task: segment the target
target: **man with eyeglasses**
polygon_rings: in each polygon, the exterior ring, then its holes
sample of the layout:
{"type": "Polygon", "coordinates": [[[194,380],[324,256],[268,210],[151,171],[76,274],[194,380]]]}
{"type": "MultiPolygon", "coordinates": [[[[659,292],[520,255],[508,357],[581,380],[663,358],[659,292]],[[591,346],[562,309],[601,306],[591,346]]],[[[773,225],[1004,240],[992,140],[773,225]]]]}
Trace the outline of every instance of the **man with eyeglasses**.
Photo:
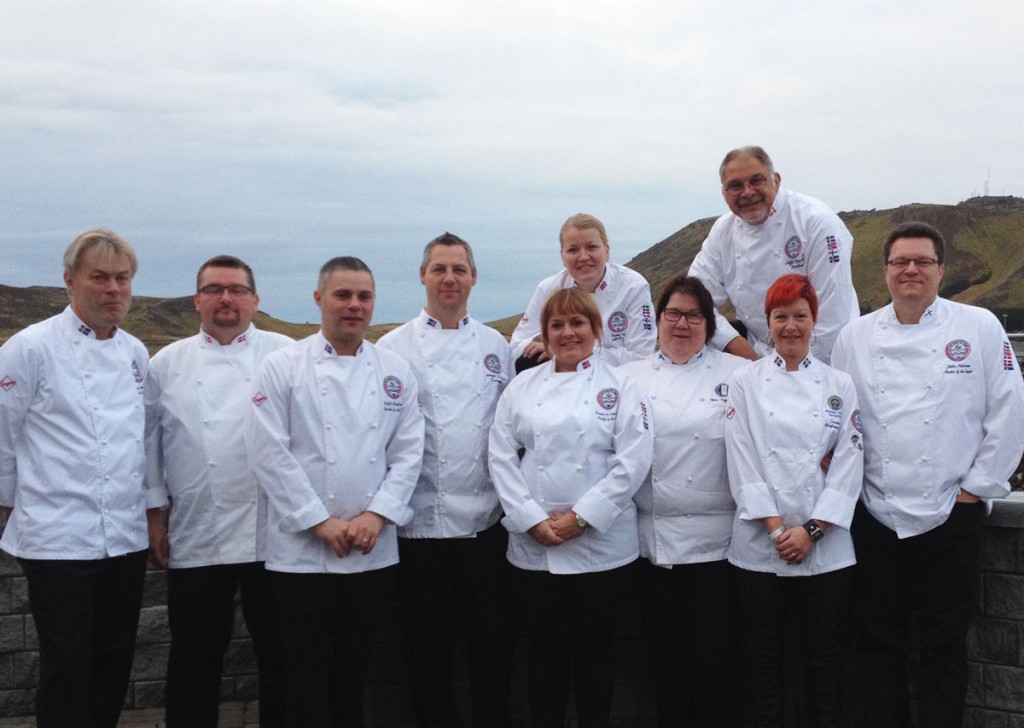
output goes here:
{"type": "Polygon", "coordinates": [[[811,343],[811,352],[827,364],[838,330],[860,315],[850,267],[853,238],[839,217],[821,201],[780,187],[781,178],[766,151],[758,146],[746,146],[729,151],[720,167],[722,194],[731,212],[718,218],[689,269],[689,275],[699,278],[712,294],[716,307],[730,301],[748,332],[746,340],[721,316],[717,318],[717,331],[710,345],[753,360],[770,352],[773,348],[763,310],[765,296],[770,284],[786,273],[800,273],[809,277],[819,297],[819,317],[811,343]]]}
{"type": "Polygon", "coordinates": [[[283,679],[275,616],[263,561],[266,505],[248,461],[243,424],[249,415],[252,379],[266,355],[293,342],[288,336],[257,329],[252,323],[259,301],[251,268],[236,256],[218,255],[199,268],[194,304],[202,325],[198,334],[167,346],[153,357],[146,389],[147,431],[146,488],[152,562],[168,569],[168,614],[171,636],[166,693],[166,723],[171,728],[216,728],[218,717],[223,657],[233,632],[235,593],[240,592],[242,611],[254,645],[259,673],[259,725],[284,726],[283,679]],[[157,509],[168,510],[169,529],[157,509]]]}
{"type": "Polygon", "coordinates": [[[884,244],[885,278],[893,303],[850,324],[839,334],[832,358],[833,366],[850,374],[857,388],[865,446],[864,486],[851,529],[857,557],[856,574],[860,631],[858,673],[863,694],[862,725],[880,728],[910,726],[906,656],[911,610],[917,612],[920,653],[916,724],[932,728],[961,727],[967,686],[966,637],[977,585],[984,499],[1001,498],[1009,493],[1008,479],[1019,462],[1024,444],[1024,386],[1013,350],[997,318],[987,310],[939,298],[938,291],[944,273],[945,243],[939,231],[925,223],[909,222],[892,229],[884,244]]]}

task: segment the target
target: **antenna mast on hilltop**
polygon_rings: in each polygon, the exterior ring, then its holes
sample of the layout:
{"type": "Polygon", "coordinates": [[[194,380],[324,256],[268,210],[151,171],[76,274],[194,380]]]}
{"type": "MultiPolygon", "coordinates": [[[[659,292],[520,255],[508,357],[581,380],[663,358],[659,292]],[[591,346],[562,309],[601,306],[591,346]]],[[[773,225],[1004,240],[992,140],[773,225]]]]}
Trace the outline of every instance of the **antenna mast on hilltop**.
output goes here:
{"type": "Polygon", "coordinates": [[[985,197],[989,196],[990,168],[987,168],[986,179],[984,187],[984,195],[985,197]]]}

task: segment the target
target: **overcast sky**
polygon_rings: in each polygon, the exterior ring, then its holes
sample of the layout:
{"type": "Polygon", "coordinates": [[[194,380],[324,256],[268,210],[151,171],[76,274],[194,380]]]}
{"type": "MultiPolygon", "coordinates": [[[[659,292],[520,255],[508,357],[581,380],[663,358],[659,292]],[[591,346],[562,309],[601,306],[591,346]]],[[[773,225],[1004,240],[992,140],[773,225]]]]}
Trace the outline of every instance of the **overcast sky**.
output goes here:
{"type": "Polygon", "coordinates": [[[416,268],[425,242],[448,229],[473,243],[481,272],[470,311],[485,321],[523,310],[537,280],[558,270],[557,232],[565,217],[584,210],[602,218],[610,233],[613,261],[624,262],[695,219],[724,213],[716,169],[726,150],[759,143],[772,154],[785,186],[819,197],[838,210],[888,208],[911,202],[954,203],[982,193],[1024,195],[1024,4],[1020,0],[740,3],[651,0],[569,2],[422,0],[247,2],[6,1],[0,31],[0,284],[60,285],[60,254],[78,232],[102,224],[132,240],[142,258],[134,293],[155,296],[187,295],[200,262],[221,251],[240,255],[255,267],[264,311],[291,321],[319,320],[311,293],[319,266],[333,255],[358,254],[374,269],[378,283],[377,322],[407,320],[423,302],[416,268]]]}

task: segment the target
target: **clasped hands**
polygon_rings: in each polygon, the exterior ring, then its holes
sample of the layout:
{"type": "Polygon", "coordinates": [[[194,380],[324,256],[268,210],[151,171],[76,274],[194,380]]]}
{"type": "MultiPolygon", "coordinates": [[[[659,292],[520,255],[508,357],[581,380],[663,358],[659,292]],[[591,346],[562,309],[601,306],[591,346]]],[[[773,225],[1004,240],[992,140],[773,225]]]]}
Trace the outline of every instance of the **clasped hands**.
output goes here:
{"type": "Polygon", "coordinates": [[[347,556],[353,549],[367,555],[373,550],[386,520],[377,513],[366,511],[347,521],[336,517],[330,517],[313,527],[313,532],[320,540],[329,545],[339,558],[347,556]]]}
{"type": "Polygon", "coordinates": [[[563,513],[551,512],[548,519],[537,524],[527,531],[537,542],[546,547],[557,546],[583,534],[585,529],[581,528],[577,522],[577,514],[571,510],[563,513]]]}

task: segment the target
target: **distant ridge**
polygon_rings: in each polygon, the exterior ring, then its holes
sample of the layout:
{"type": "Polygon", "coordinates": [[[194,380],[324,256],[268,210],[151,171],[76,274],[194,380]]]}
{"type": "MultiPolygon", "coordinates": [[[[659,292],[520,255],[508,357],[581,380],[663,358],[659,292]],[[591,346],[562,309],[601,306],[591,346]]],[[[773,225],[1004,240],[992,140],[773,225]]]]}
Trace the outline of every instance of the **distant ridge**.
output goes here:
{"type": "MultiPolygon", "coordinates": [[[[941,295],[988,308],[1006,320],[1010,330],[1024,330],[1024,198],[1011,196],[970,198],[954,206],[914,203],[887,210],[857,210],[838,213],[854,235],[853,277],[864,312],[886,305],[889,299],[882,273],[882,242],[894,224],[917,219],[935,225],[944,235],[948,243],[946,270],[941,295]]],[[[136,296],[123,328],[144,340],[152,353],[172,341],[194,334],[200,326],[190,297],[162,298],[136,296]]],[[[644,275],[650,283],[655,299],[666,281],[676,273],[687,270],[716,218],[710,217],[694,221],[633,258],[626,265],[644,275]]],[[[67,294],[63,288],[31,286],[21,288],[0,284],[0,342],[26,326],[55,314],[67,306],[67,294]]],[[[318,330],[318,325],[285,322],[259,311],[255,318],[256,326],[300,338],[318,330]]],[[[518,321],[518,314],[489,324],[508,336],[518,321]]],[[[398,323],[372,325],[367,337],[373,342],[398,323]]]]}

